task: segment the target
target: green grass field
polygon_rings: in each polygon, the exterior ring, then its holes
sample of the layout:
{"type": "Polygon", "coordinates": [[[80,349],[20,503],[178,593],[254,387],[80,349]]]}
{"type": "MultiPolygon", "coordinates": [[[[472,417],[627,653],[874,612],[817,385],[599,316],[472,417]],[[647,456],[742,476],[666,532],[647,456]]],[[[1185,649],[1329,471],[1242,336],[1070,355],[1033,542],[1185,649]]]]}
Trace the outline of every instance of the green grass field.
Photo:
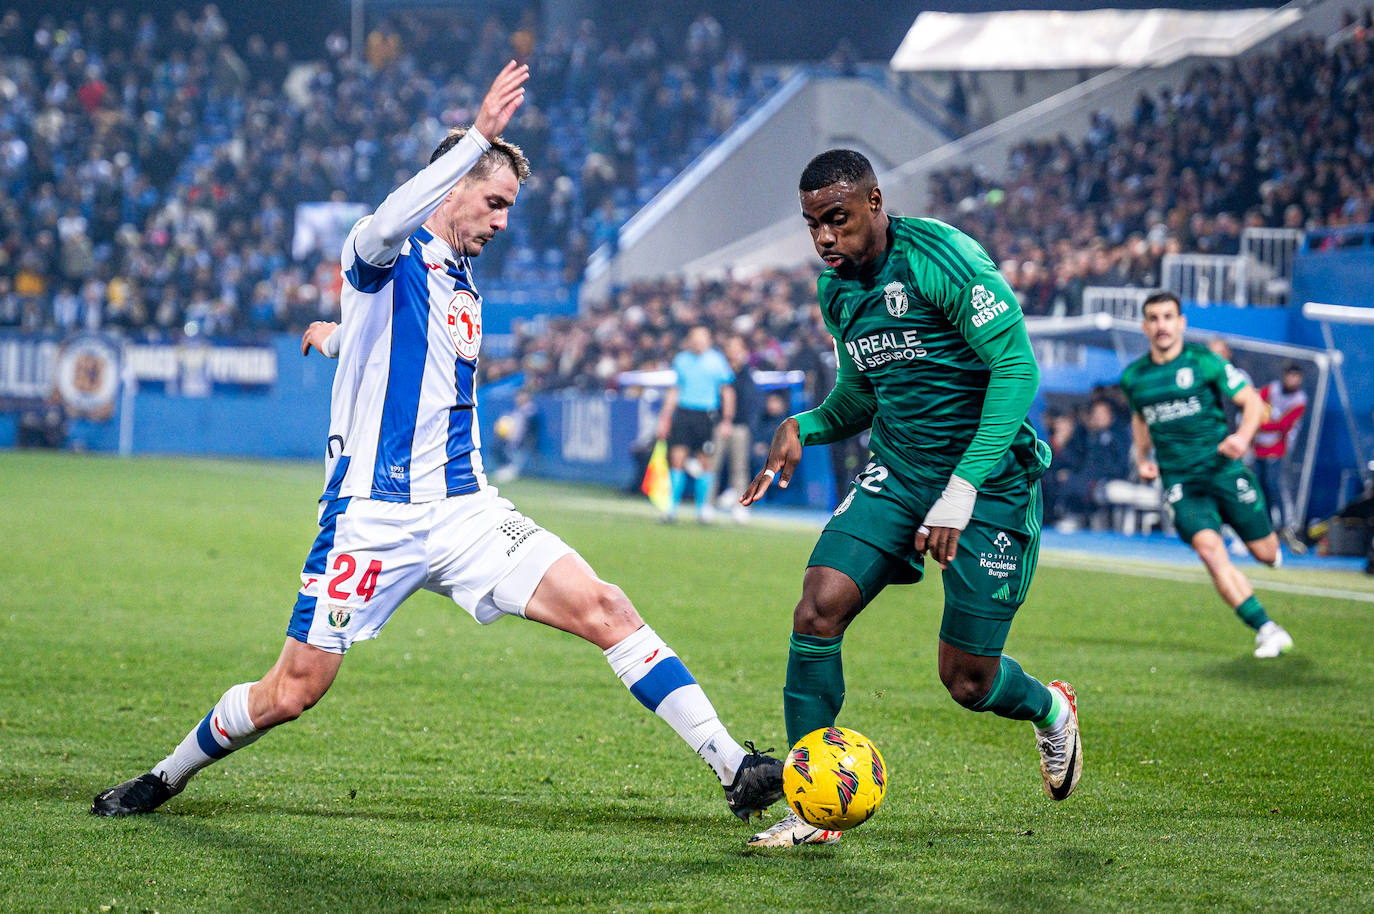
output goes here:
{"type": "MultiPolygon", "coordinates": [[[[1043,796],[1030,726],[963,711],[947,698],[935,674],[940,585],[890,589],[846,636],[847,701],[841,722],[877,740],[891,769],[890,792],[881,813],[834,848],[752,852],[707,768],[626,693],[594,648],[551,630],[509,619],[486,629],[430,593],[405,604],[378,641],[357,645],[321,706],[201,775],[158,814],[124,821],[89,816],[92,794],[150,767],[195,724],[228,685],[260,676],[280,649],[302,562],[313,538],[320,470],[312,465],[1,454],[0,539],[5,544],[0,609],[0,911],[1067,911],[1353,911],[1374,909],[1374,658],[1368,602],[1270,592],[1260,594],[1298,640],[1298,651],[1278,661],[1253,661],[1250,636],[1204,584],[1067,567],[1047,556],[1007,646],[1031,673],[1077,686],[1086,768],[1076,796],[1058,805],[1043,796]]],[[[527,512],[577,547],[603,576],[620,584],[706,687],[736,737],[782,744],[781,694],[791,610],[815,531],[764,524],[743,528],[660,527],[641,506],[586,489],[523,482],[505,490],[527,512]]],[[[1356,574],[1288,572],[1285,580],[1368,592],[1356,574]]]]}

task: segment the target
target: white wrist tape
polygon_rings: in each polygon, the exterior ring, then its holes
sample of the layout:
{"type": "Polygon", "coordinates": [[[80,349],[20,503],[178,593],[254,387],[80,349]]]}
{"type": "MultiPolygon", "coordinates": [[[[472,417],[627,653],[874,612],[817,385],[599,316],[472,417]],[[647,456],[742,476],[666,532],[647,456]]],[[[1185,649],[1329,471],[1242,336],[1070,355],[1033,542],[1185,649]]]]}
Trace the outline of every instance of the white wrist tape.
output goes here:
{"type": "Polygon", "coordinates": [[[319,348],[322,354],[331,359],[336,359],[339,355],[341,332],[340,334],[341,327],[336,327],[322,342],[319,348]]]}
{"type": "Polygon", "coordinates": [[[969,522],[976,501],[977,491],[972,484],[957,476],[951,476],[949,482],[924,519],[923,524],[928,527],[945,527],[963,530],[969,522]]]}

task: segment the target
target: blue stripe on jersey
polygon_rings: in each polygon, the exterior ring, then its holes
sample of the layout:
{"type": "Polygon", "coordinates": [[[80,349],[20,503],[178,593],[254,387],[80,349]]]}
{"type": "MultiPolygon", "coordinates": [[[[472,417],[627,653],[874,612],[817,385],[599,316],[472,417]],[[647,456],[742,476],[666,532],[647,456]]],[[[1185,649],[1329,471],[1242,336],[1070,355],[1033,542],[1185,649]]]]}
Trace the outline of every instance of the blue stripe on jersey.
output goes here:
{"type": "Polygon", "coordinates": [[[473,422],[475,415],[474,377],[476,364],[457,357],[455,367],[455,386],[458,405],[450,410],[446,454],[445,472],[447,496],[475,493],[480,488],[473,468],[472,453],[475,449],[473,441],[473,422]]]}
{"type": "Polygon", "coordinates": [[[228,755],[233,750],[223,746],[214,738],[211,728],[212,710],[201,722],[196,731],[197,743],[204,754],[214,759],[219,759],[228,755]]]}
{"type": "Polygon", "coordinates": [[[346,455],[340,457],[335,466],[334,471],[321,497],[321,501],[333,501],[338,498],[341,486],[347,473],[351,457],[346,455]]]}
{"type": "MultiPolygon", "coordinates": [[[[308,575],[317,575],[322,582],[327,569],[328,555],[334,544],[337,526],[337,518],[346,511],[351,499],[344,498],[328,503],[321,514],[320,530],[304,565],[303,572],[308,575]]],[[[296,602],[287,630],[288,636],[302,642],[307,642],[317,603],[317,598],[300,593],[296,602]]]]}
{"type": "Polygon", "coordinates": [[[684,686],[695,684],[695,680],[682,662],[675,656],[670,656],[656,664],[648,673],[630,687],[630,691],[651,713],[674,691],[684,686]]]}
{"type": "Polygon", "coordinates": [[[428,347],[429,298],[427,268],[418,251],[411,255],[401,258],[394,273],[393,310],[388,381],[382,409],[378,444],[373,474],[372,498],[384,501],[409,502],[410,496],[411,458],[428,347]]]}
{"type": "Polygon", "coordinates": [[[351,285],[360,292],[369,293],[375,293],[385,285],[397,264],[384,267],[380,267],[367,262],[358,255],[355,244],[353,263],[345,275],[351,285]]]}

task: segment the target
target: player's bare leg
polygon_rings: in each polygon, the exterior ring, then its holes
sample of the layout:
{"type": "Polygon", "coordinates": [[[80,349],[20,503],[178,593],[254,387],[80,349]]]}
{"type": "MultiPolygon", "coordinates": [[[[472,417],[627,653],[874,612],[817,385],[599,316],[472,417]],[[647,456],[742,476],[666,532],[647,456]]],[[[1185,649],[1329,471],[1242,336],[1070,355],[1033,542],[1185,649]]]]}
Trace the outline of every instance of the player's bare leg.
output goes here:
{"type": "Polygon", "coordinates": [[[95,798],[91,812],[103,816],[123,816],[149,813],[183,790],[190,778],[198,771],[257,740],[266,730],[297,718],[321,699],[336,677],[344,655],[331,653],[288,637],[276,663],[260,681],[232,686],[199,724],[193,728],[172,753],[149,772],[104,791],[95,798]]]}
{"type": "MultiPolygon", "coordinates": [[[[1293,647],[1292,637],[1277,623],[1270,619],[1255,595],[1253,587],[1243,573],[1232,562],[1220,534],[1213,530],[1203,529],[1193,536],[1191,544],[1205,565],[1218,592],[1241,620],[1256,632],[1254,655],[1259,658],[1275,658],[1293,647]]],[[[1277,561],[1278,549],[1276,535],[1272,533],[1262,539],[1247,543],[1247,547],[1258,560],[1272,564],[1277,561]]]]}
{"type": "Polygon", "coordinates": [[[664,720],[717,773],[732,812],[745,821],[781,798],[782,762],[736,742],[723,725],[710,701],[675,652],[643,621],[622,589],[597,577],[589,565],[576,553],[560,557],[546,572],[524,610],[527,618],[578,636],[601,648],[613,671],[646,708],[664,720]]]}

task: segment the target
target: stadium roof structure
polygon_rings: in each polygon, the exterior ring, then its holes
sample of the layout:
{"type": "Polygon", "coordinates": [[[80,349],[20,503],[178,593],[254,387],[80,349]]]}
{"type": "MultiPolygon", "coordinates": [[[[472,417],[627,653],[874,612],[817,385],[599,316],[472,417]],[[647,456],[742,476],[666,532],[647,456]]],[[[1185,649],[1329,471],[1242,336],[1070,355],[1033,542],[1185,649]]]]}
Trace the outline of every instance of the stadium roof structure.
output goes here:
{"type": "Polygon", "coordinates": [[[1018,10],[987,13],[922,12],[918,15],[889,63],[894,71],[1054,70],[1166,65],[1186,56],[1231,56],[1300,19],[1303,14],[1291,4],[1284,8],[1201,11],[1169,9],[1136,10],[1106,9],[1071,11],[1018,10]]]}

